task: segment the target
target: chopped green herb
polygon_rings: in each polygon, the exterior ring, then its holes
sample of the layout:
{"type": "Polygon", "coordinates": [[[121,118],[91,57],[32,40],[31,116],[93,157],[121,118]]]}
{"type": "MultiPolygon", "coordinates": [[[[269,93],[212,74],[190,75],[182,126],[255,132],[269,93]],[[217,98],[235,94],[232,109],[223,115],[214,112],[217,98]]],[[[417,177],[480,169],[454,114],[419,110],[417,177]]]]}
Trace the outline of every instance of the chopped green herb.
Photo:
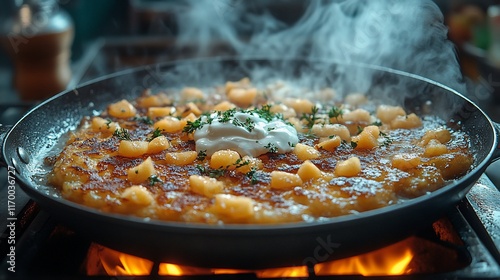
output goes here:
{"type": "Polygon", "coordinates": [[[272,105],[268,104],[266,104],[261,107],[262,108],[257,108],[249,112],[251,112],[256,113],[260,118],[264,119],[269,122],[276,118],[281,119],[283,119],[283,116],[280,114],[276,114],[271,112],[272,105]]]}
{"type": "Polygon", "coordinates": [[[201,174],[205,174],[206,170],[206,169],[203,165],[199,164],[197,164],[196,167],[201,174]]]}
{"type": "Polygon", "coordinates": [[[357,142],[351,141],[351,143],[350,143],[352,148],[355,149],[357,146],[358,145],[357,142]]]}
{"type": "Polygon", "coordinates": [[[198,119],[192,122],[193,121],[187,121],[187,123],[185,127],[183,128],[183,132],[188,133],[192,133],[196,131],[196,130],[201,128],[204,124],[201,120],[201,118],[198,118],[198,119]]]}
{"type": "Polygon", "coordinates": [[[152,176],[148,177],[149,185],[152,186],[156,184],[157,183],[163,183],[163,181],[156,175],[150,175],[152,176]]]}
{"type": "Polygon", "coordinates": [[[379,135],[385,138],[384,141],[381,145],[382,146],[386,146],[390,145],[393,141],[387,134],[381,131],[380,130],[379,135]]]}
{"type": "Polygon", "coordinates": [[[342,109],[335,106],[333,106],[328,112],[329,119],[330,118],[334,118],[338,120],[338,117],[340,117],[344,114],[343,113],[342,109]]]}
{"type": "Polygon", "coordinates": [[[213,178],[218,178],[225,175],[226,169],[222,168],[216,169],[207,168],[202,165],[198,164],[196,167],[199,171],[201,175],[205,175],[210,177],[213,178]]]}
{"type": "Polygon", "coordinates": [[[219,122],[224,123],[231,121],[233,119],[235,112],[236,114],[236,110],[235,108],[222,112],[218,112],[219,119],[219,122]]]}
{"type": "Polygon", "coordinates": [[[162,136],[162,131],[157,127],[153,132],[152,136],[151,137],[147,139],[147,141],[151,141],[156,138],[160,136],[162,136]]]}
{"type": "Polygon", "coordinates": [[[256,184],[258,181],[258,179],[256,175],[257,173],[256,174],[257,169],[254,167],[253,166],[249,172],[244,175],[251,180],[251,184],[256,184]]]}
{"type": "Polygon", "coordinates": [[[124,128],[118,128],[113,134],[114,137],[115,135],[118,139],[123,140],[131,140],[130,135],[128,130],[124,128]]]}
{"type": "Polygon", "coordinates": [[[250,161],[247,160],[243,161],[243,159],[238,159],[235,163],[235,168],[239,168],[250,164],[250,161]]]}
{"type": "Polygon", "coordinates": [[[200,150],[197,156],[197,160],[203,161],[207,156],[207,150],[200,150]]]}
{"type": "Polygon", "coordinates": [[[218,168],[220,169],[213,169],[209,170],[207,175],[212,178],[218,178],[224,176],[226,169],[222,168],[218,168]]]}
{"type": "Polygon", "coordinates": [[[269,143],[265,146],[264,147],[271,153],[276,153],[278,152],[278,148],[274,145],[276,144],[270,143],[269,143]]]}
{"type": "Polygon", "coordinates": [[[253,132],[252,131],[255,126],[255,123],[251,118],[247,118],[245,121],[244,126],[249,132],[253,132]]]}
{"type": "Polygon", "coordinates": [[[311,129],[318,119],[317,114],[319,110],[316,106],[314,106],[311,108],[311,112],[312,113],[308,114],[303,113],[302,117],[299,119],[307,121],[306,122],[306,128],[307,126],[310,130],[311,129]]]}
{"type": "Polygon", "coordinates": [[[381,126],[382,126],[382,122],[380,121],[376,121],[374,122],[370,125],[381,126]]]}
{"type": "Polygon", "coordinates": [[[139,121],[144,123],[148,125],[150,125],[154,124],[153,120],[150,117],[146,116],[138,116],[134,117],[134,119],[135,121],[139,121]]]}
{"type": "Polygon", "coordinates": [[[113,121],[112,120],[108,118],[106,124],[106,125],[109,130],[110,126],[110,125],[113,121]]]}
{"type": "Polygon", "coordinates": [[[288,142],[288,145],[293,148],[294,147],[297,145],[291,142],[288,142]]]}

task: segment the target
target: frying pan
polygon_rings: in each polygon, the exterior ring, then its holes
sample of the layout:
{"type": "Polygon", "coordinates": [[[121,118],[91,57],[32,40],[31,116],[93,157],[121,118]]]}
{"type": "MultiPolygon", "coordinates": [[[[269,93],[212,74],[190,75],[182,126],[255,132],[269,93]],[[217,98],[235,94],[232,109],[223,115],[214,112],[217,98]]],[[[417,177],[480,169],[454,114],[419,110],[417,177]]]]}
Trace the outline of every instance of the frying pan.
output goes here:
{"type": "Polygon", "coordinates": [[[434,221],[459,202],[490,163],[500,158],[499,137],[499,124],[494,123],[474,104],[462,95],[446,86],[422,77],[387,68],[371,65],[307,60],[228,59],[217,58],[178,61],[151,65],[118,73],[95,80],[50,98],[29,112],[16,124],[3,133],[2,164],[16,167],[16,179],[22,189],[42,207],[60,221],[92,240],[111,248],[153,260],[202,267],[237,268],[258,268],[314,264],[328,260],[342,258],[377,248],[406,237],[434,221]],[[428,112],[459,124],[471,137],[471,148],[476,161],[467,175],[432,193],[397,204],[370,211],[318,221],[275,225],[211,225],[160,221],[107,213],[62,199],[53,188],[44,184],[44,157],[60,150],[66,133],[77,126],[83,116],[93,115],[120,99],[137,97],[144,88],[174,88],[186,85],[201,87],[239,79],[247,75],[254,81],[266,81],[278,78],[301,80],[301,86],[314,87],[333,86],[341,93],[361,91],[389,103],[400,103],[408,111],[424,114],[428,112]],[[401,96],[401,92],[418,93],[401,96]]]}

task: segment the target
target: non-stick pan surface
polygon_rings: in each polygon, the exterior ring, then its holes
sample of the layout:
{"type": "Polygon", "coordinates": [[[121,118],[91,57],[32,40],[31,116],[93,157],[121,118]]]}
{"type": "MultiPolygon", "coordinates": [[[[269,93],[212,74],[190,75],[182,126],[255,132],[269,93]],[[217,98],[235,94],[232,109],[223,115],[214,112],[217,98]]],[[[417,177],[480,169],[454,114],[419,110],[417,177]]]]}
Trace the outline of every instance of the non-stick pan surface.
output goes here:
{"type": "Polygon", "coordinates": [[[440,217],[445,211],[458,203],[490,163],[499,158],[498,137],[498,124],[494,124],[478,107],[458,93],[438,83],[413,75],[375,66],[329,62],[294,60],[263,60],[204,59],[200,60],[169,62],[126,71],[96,80],[55,96],[33,109],[6,133],[2,149],[4,164],[16,167],[17,181],[24,191],[55,217],[90,239],[109,247],[140,256],[162,261],[195,266],[245,268],[256,268],[310,264],[348,256],[376,248],[405,237],[440,217]],[[62,199],[53,188],[44,184],[43,176],[45,155],[59,151],[65,134],[72,129],[76,128],[83,116],[96,114],[110,103],[125,98],[136,98],[144,88],[173,88],[185,85],[201,87],[238,79],[249,75],[256,82],[271,78],[297,79],[307,77],[306,86],[333,86],[340,92],[360,91],[404,105],[405,109],[422,114],[428,111],[448,120],[458,121],[471,137],[471,148],[476,157],[474,167],[466,176],[430,194],[398,204],[358,214],[349,215],[316,222],[275,225],[208,225],[158,221],[106,213],[62,199]],[[405,97],[401,96],[402,92],[415,93],[405,97]],[[263,72],[263,67],[271,71],[263,72]]]}

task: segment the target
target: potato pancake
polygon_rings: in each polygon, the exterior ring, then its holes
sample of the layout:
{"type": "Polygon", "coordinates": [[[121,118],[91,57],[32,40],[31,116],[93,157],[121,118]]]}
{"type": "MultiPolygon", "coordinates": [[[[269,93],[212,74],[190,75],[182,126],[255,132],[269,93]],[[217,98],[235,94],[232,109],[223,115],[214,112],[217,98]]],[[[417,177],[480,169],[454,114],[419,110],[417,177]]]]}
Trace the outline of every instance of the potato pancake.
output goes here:
{"type": "Polygon", "coordinates": [[[215,224],[271,224],[318,220],[376,209],[430,193],[468,172],[473,164],[473,157],[469,150],[469,137],[456,126],[434,116],[418,116],[398,106],[374,105],[364,95],[354,94],[347,96],[342,103],[279,96],[273,87],[257,88],[247,79],[210,89],[184,88],[177,92],[152,94],[149,90],[135,100],[122,100],[112,104],[98,116],[85,117],[76,131],[72,132],[62,152],[52,160],[53,168],[49,176],[49,183],[58,188],[66,199],[104,211],[162,220],[215,224]]]}

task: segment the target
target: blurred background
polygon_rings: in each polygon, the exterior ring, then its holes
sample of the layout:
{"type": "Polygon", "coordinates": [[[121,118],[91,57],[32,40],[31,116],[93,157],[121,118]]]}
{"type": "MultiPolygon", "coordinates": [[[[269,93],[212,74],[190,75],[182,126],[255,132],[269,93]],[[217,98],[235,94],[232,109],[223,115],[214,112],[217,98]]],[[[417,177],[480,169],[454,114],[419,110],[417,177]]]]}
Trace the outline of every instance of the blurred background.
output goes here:
{"type": "MultiPolygon", "coordinates": [[[[235,50],[210,36],[217,34],[223,37],[226,30],[222,27],[205,34],[196,21],[190,27],[193,32],[208,40],[210,46],[201,51],[196,41],[179,34],[187,28],[178,24],[189,14],[188,20],[196,17],[189,8],[205,0],[8,0],[1,3],[0,16],[0,124],[14,124],[27,110],[43,100],[66,89],[116,71],[162,61],[201,56],[233,55],[235,50]]],[[[460,71],[465,78],[466,89],[464,93],[481,107],[496,123],[500,121],[500,0],[434,0],[444,16],[444,22],[448,30],[447,36],[453,42],[458,58],[460,71]]],[[[309,3],[316,0],[281,0],[267,1],[223,0],[210,2],[209,7],[221,23],[236,11],[242,9],[253,15],[260,14],[273,17],[279,25],[292,26],[303,16],[309,3]]],[[[237,36],[248,36],[256,27],[242,24],[237,36]]],[[[500,174],[492,170],[499,167],[500,162],[488,168],[492,179],[500,182],[500,174]]],[[[199,21],[200,25],[206,24],[218,27],[209,18],[207,22],[199,21]]],[[[276,28],[262,24],[258,28],[276,28]]]]}
{"type": "MultiPolygon", "coordinates": [[[[181,48],[176,43],[179,33],[178,19],[185,13],[190,1],[177,0],[9,0],[3,2],[0,12],[0,36],[2,44],[0,51],[0,121],[4,123],[15,122],[15,114],[10,118],[11,107],[30,106],[54,94],[83,82],[123,69],[160,61],[170,60],[201,55],[193,46],[185,45],[181,48]]],[[[434,0],[444,15],[445,23],[449,29],[448,37],[455,44],[462,72],[467,79],[467,95],[485,109],[496,122],[500,121],[500,9],[500,1],[486,0],[434,0]]],[[[213,7],[221,17],[230,12],[235,4],[255,13],[269,13],[285,24],[292,25],[301,18],[309,1],[305,0],[246,1],[235,0],[222,2],[214,1],[213,7]]],[[[231,54],[231,49],[214,41],[215,46],[202,55],[220,55],[231,54]]],[[[246,30],[241,30],[244,37],[246,30]]]]}

